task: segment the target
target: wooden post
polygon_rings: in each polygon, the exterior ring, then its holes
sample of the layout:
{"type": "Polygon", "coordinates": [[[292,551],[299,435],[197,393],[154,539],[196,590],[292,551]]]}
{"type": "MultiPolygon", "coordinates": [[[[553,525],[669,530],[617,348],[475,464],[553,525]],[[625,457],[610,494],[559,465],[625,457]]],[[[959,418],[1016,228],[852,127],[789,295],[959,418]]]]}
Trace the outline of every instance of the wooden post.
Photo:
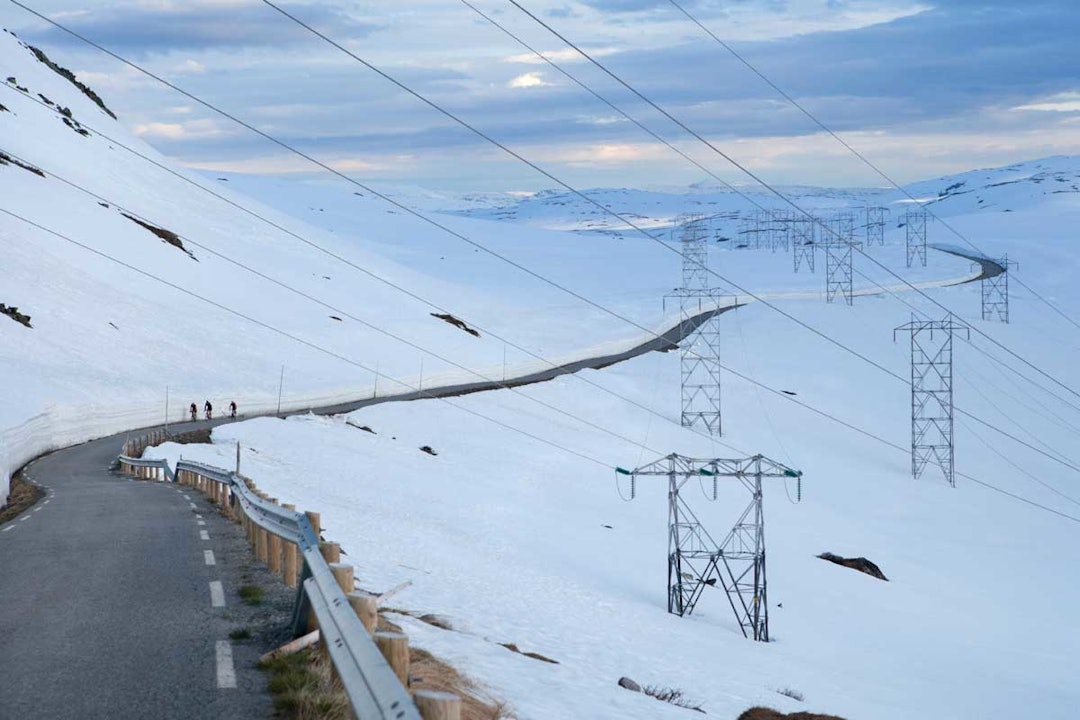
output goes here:
{"type": "Polygon", "coordinates": [[[369,634],[375,634],[378,621],[378,601],[377,596],[371,594],[363,591],[352,591],[346,593],[348,601],[369,634]]]}
{"type": "Polygon", "coordinates": [[[319,513],[310,511],[306,511],[305,514],[313,528],[316,538],[319,538],[321,534],[321,518],[319,513]]]}
{"type": "Polygon", "coordinates": [[[380,651],[397,676],[402,685],[407,687],[408,683],[409,653],[407,636],[401,633],[385,632],[376,632],[374,636],[375,641],[380,651]]]}
{"type": "Polygon", "coordinates": [[[343,593],[348,594],[354,590],[354,569],[352,565],[338,562],[339,563],[329,563],[329,567],[343,593]]]}
{"type": "Polygon", "coordinates": [[[341,549],[339,543],[329,542],[319,542],[319,548],[320,552],[328,564],[339,563],[341,562],[341,549]]]}
{"type": "MultiPolygon", "coordinates": [[[[295,544],[288,542],[283,542],[283,555],[282,574],[283,580],[287,587],[293,588],[297,587],[298,581],[298,549],[295,544]]],[[[296,508],[294,504],[284,504],[283,508],[294,512],[296,508]]]]}
{"type": "Polygon", "coordinates": [[[282,539],[276,535],[270,533],[268,536],[268,546],[267,551],[268,555],[267,564],[269,570],[276,574],[281,573],[282,559],[282,539]]]}
{"type": "Polygon", "coordinates": [[[461,700],[458,696],[449,693],[430,690],[418,690],[413,693],[413,699],[423,720],[461,720],[461,700]]]}
{"type": "Polygon", "coordinates": [[[268,562],[268,540],[270,533],[261,527],[257,526],[257,530],[256,559],[260,562],[267,564],[268,562]]]}

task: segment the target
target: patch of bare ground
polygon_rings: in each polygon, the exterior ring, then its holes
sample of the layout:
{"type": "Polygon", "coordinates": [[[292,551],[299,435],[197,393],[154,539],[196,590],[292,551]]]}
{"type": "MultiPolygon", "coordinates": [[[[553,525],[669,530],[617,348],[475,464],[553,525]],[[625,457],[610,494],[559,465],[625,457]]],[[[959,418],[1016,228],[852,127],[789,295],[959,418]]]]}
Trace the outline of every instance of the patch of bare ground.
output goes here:
{"type": "Polygon", "coordinates": [[[26,480],[21,472],[11,478],[9,495],[7,502],[0,510],[0,524],[6,523],[16,517],[35,504],[45,494],[42,489],[26,480]]]}
{"type": "Polygon", "coordinates": [[[174,232],[154,225],[150,223],[137,218],[127,213],[120,213],[127,219],[149,231],[163,241],[184,252],[193,259],[197,258],[184,246],[179,236],[174,232]]]}
{"type": "Polygon", "coordinates": [[[788,714],[784,714],[771,708],[759,707],[755,707],[743,712],[738,716],[737,720],[845,720],[837,716],[802,712],[788,714]]]}
{"type": "MultiPolygon", "coordinates": [[[[515,717],[507,703],[493,697],[476,682],[447,663],[428,652],[410,645],[410,690],[428,690],[452,693],[462,698],[461,720],[494,720],[511,719],[515,717]]],[[[451,629],[444,617],[428,614],[424,615],[388,608],[380,609],[377,630],[401,633],[402,629],[384,616],[384,612],[403,614],[415,617],[436,627],[451,629]]]]}
{"type": "Polygon", "coordinates": [[[211,438],[212,428],[204,428],[175,434],[169,435],[169,441],[179,444],[211,444],[211,438]]]}

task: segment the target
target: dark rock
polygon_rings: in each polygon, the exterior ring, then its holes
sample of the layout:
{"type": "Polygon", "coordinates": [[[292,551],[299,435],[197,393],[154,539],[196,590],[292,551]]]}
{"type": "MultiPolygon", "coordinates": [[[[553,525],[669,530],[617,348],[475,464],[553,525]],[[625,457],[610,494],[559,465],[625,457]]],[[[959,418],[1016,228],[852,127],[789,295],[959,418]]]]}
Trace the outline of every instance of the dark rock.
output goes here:
{"type": "Polygon", "coordinates": [[[632,691],[640,693],[642,690],[641,686],[630,678],[624,676],[619,679],[618,684],[619,686],[632,691]]]}
{"type": "Polygon", "coordinates": [[[818,558],[832,562],[839,565],[853,569],[884,581],[888,581],[888,579],[876,564],[863,557],[851,558],[844,558],[828,552],[817,555],[818,558]]]}

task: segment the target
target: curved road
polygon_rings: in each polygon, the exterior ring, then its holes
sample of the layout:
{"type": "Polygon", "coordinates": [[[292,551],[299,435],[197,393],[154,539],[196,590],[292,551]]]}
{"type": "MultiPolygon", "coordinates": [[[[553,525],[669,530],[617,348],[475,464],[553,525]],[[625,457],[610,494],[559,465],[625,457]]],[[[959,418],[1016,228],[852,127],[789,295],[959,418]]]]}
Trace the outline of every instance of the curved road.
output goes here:
{"type": "MultiPolygon", "coordinates": [[[[27,465],[26,475],[48,492],[32,509],[0,528],[0,718],[207,718],[268,717],[271,711],[263,676],[254,666],[261,648],[255,643],[231,643],[228,635],[252,620],[252,610],[239,602],[238,587],[250,580],[252,561],[241,531],[215,513],[200,494],[166,483],[132,481],[108,470],[124,439],[118,435],[52,453],[27,465]]],[[[624,351],[587,358],[502,382],[468,383],[311,409],[320,414],[344,413],[376,403],[448,396],[540,382],[586,368],[600,368],[653,351],[670,351],[712,316],[741,306],[733,303],[706,311],[624,351]]],[[[929,287],[970,282],[1002,272],[1000,266],[985,258],[966,257],[982,264],[982,272],[966,278],[923,285],[929,287]]],[[[819,297],[819,292],[775,296],[783,299],[819,297]]],[[[184,424],[185,431],[222,423],[184,424]]]]}

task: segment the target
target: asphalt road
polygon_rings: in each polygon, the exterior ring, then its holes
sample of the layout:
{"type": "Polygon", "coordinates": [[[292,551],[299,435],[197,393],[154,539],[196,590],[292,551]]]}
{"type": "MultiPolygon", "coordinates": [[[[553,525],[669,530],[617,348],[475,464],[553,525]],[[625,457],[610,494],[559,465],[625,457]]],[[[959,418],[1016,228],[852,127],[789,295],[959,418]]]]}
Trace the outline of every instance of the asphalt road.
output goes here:
{"type": "Polygon", "coordinates": [[[0,527],[0,718],[235,718],[268,717],[271,712],[265,677],[256,667],[258,643],[233,643],[228,636],[250,616],[251,609],[240,604],[238,587],[251,579],[250,559],[239,529],[217,514],[201,495],[168,483],[133,481],[107,470],[122,441],[114,437],[63,450],[35,461],[26,470],[32,480],[46,489],[48,494],[24,515],[0,527]],[[225,607],[214,607],[211,582],[220,582],[225,607]]]}

